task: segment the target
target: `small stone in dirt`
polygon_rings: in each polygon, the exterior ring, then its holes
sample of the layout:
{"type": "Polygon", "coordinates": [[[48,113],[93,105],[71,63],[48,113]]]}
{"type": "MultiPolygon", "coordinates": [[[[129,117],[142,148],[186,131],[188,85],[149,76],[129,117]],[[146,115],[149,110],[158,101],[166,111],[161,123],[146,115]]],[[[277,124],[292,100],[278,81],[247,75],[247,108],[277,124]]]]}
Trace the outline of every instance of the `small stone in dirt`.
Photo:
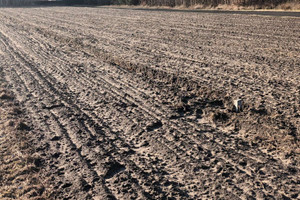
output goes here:
{"type": "Polygon", "coordinates": [[[236,112],[238,112],[242,111],[242,100],[240,99],[236,99],[235,101],[234,99],[234,104],[236,112]]]}
{"type": "Polygon", "coordinates": [[[26,131],[30,131],[31,128],[29,126],[22,122],[20,122],[17,126],[16,128],[19,130],[24,131],[25,130],[26,131]]]}

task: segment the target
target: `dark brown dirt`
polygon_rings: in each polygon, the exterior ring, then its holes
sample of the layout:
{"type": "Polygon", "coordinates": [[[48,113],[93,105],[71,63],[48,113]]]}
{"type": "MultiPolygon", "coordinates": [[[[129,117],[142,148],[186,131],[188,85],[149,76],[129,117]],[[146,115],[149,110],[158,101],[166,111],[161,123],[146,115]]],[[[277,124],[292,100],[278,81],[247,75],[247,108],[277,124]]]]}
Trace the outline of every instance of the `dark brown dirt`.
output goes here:
{"type": "Polygon", "coordinates": [[[28,127],[20,126],[22,130],[32,132],[34,140],[30,143],[36,148],[35,154],[43,159],[43,172],[39,177],[50,185],[52,198],[67,199],[298,199],[299,171],[300,89],[299,18],[285,17],[269,17],[207,13],[190,13],[92,8],[56,8],[0,9],[0,69],[7,85],[11,88],[33,125],[28,127]],[[243,110],[237,114],[234,110],[232,101],[237,98],[243,98],[243,110]]]}

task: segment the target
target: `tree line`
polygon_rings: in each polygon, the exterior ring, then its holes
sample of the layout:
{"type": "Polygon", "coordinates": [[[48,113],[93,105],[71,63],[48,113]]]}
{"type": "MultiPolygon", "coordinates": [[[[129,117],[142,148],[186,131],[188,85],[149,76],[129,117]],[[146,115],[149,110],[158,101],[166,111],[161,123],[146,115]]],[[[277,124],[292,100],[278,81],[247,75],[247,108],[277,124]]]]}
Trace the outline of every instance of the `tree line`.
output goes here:
{"type": "Polygon", "coordinates": [[[169,7],[181,6],[188,7],[198,5],[215,6],[224,4],[225,5],[235,5],[242,6],[263,5],[272,5],[276,6],[283,3],[295,1],[296,2],[300,0],[140,0],[139,4],[153,6],[171,6],[169,7]]]}
{"type": "Polygon", "coordinates": [[[0,6],[13,6],[36,5],[137,5],[160,6],[171,6],[169,7],[181,6],[188,7],[198,5],[213,6],[211,7],[217,6],[221,4],[230,5],[245,6],[262,5],[260,6],[267,5],[271,5],[276,6],[288,2],[299,2],[299,0],[60,0],[56,1],[38,0],[0,0],[0,6]]]}
{"type": "Polygon", "coordinates": [[[34,0],[0,0],[0,6],[21,6],[28,5],[32,5],[33,1],[34,0]]]}

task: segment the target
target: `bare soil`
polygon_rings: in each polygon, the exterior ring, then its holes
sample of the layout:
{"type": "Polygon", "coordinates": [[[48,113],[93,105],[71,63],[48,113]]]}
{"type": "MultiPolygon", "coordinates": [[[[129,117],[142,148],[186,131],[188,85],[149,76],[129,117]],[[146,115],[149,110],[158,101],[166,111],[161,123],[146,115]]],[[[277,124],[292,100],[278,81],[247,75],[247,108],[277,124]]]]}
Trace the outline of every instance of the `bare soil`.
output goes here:
{"type": "Polygon", "coordinates": [[[132,10],[101,8],[66,7],[31,8],[0,9],[0,71],[8,88],[12,90],[31,124],[31,145],[42,169],[38,178],[47,184],[48,198],[59,199],[294,199],[299,198],[299,181],[300,81],[300,40],[299,36],[300,18],[232,14],[226,13],[196,13],[132,10]],[[232,101],[237,98],[243,98],[243,111],[236,113],[232,101]]]}
{"type": "Polygon", "coordinates": [[[41,200],[50,197],[51,192],[48,192],[46,183],[38,177],[41,173],[41,164],[40,166],[41,157],[35,154],[35,148],[30,143],[35,135],[31,132],[30,123],[25,115],[25,111],[21,109],[20,105],[16,100],[12,92],[8,89],[1,75],[0,90],[0,199],[37,199],[41,200]]]}

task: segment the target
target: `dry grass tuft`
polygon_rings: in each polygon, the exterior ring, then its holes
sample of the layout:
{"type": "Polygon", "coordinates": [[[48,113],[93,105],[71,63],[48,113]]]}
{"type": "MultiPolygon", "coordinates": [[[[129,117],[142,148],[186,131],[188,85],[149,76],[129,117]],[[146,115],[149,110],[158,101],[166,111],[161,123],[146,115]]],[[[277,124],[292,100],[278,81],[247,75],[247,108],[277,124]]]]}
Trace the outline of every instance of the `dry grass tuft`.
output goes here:
{"type": "Polygon", "coordinates": [[[0,168],[0,199],[50,199],[47,187],[40,179],[40,166],[37,165],[35,161],[40,158],[33,156],[33,147],[29,143],[28,133],[30,130],[30,126],[25,123],[22,119],[22,113],[15,100],[14,96],[9,91],[1,90],[0,101],[0,168]]]}
{"type": "Polygon", "coordinates": [[[189,9],[203,9],[222,10],[275,10],[282,11],[280,10],[288,11],[286,10],[299,11],[300,9],[300,3],[296,2],[286,2],[288,3],[283,3],[277,6],[276,6],[272,4],[262,5],[258,5],[244,6],[233,4],[219,4],[216,6],[199,4],[195,5],[189,7],[189,9]]]}
{"type": "Polygon", "coordinates": [[[106,6],[109,7],[115,7],[132,8],[132,7],[136,8],[157,9],[166,9],[193,10],[201,9],[212,10],[261,10],[268,11],[266,10],[279,11],[300,11],[300,3],[295,1],[293,2],[288,2],[277,5],[271,4],[271,3],[263,5],[253,5],[245,6],[234,4],[220,4],[216,5],[204,4],[197,4],[187,7],[184,5],[177,6],[173,7],[169,6],[150,6],[145,4],[137,5],[139,6],[121,5],[116,5],[106,6]]]}
{"type": "Polygon", "coordinates": [[[286,2],[288,3],[284,3],[279,5],[274,9],[285,10],[295,10],[299,11],[300,9],[300,3],[298,2],[286,2]]]}

